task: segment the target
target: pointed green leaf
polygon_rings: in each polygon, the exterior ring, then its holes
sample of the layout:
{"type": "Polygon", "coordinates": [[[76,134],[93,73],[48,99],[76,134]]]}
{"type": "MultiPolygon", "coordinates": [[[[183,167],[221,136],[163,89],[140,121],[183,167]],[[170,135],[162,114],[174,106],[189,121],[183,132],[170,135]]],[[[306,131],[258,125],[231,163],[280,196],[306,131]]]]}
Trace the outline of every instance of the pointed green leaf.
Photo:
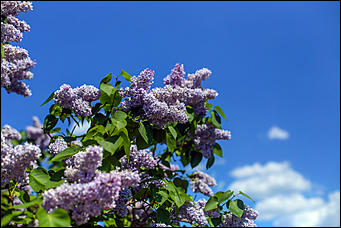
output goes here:
{"type": "Polygon", "coordinates": [[[138,130],[140,134],[147,144],[149,143],[148,136],[147,138],[147,133],[145,127],[141,121],[140,126],[138,129],[138,130]]]}
{"type": "Polygon", "coordinates": [[[170,152],[174,152],[174,151],[176,147],[176,142],[174,138],[172,137],[174,136],[172,136],[167,133],[166,134],[166,143],[168,148],[170,152]]]}
{"type": "Polygon", "coordinates": [[[65,210],[60,208],[56,209],[51,213],[49,214],[41,207],[40,207],[37,212],[37,218],[39,221],[39,225],[42,227],[66,227],[70,226],[71,222],[71,220],[68,214],[65,210]]]}
{"type": "Polygon", "coordinates": [[[174,138],[175,140],[177,136],[177,133],[175,129],[171,126],[168,126],[168,128],[170,132],[174,138]]]}
{"type": "Polygon", "coordinates": [[[128,81],[131,81],[131,77],[132,77],[129,73],[125,72],[122,68],[121,72],[122,76],[128,81]]]}
{"type": "Polygon", "coordinates": [[[218,143],[215,143],[214,148],[214,149],[213,153],[218,155],[219,157],[223,157],[223,153],[222,149],[218,143]]]}
{"type": "Polygon", "coordinates": [[[117,111],[113,113],[113,117],[117,120],[121,120],[126,119],[127,115],[125,112],[117,110],[117,111]]]}
{"type": "Polygon", "coordinates": [[[222,107],[216,106],[214,108],[227,122],[227,117],[226,116],[221,108],[222,107]]]}
{"type": "Polygon", "coordinates": [[[112,74],[110,73],[104,77],[101,81],[100,84],[104,83],[108,83],[111,79],[112,78],[112,74]]]}
{"type": "Polygon", "coordinates": [[[210,197],[205,206],[204,211],[207,211],[212,210],[217,208],[219,203],[216,197],[212,196],[214,197],[210,197]]]}
{"type": "Polygon", "coordinates": [[[44,130],[45,134],[46,133],[48,132],[55,127],[58,121],[58,119],[54,116],[50,114],[48,115],[47,115],[44,121],[44,126],[43,124],[44,130]]]}
{"type": "Polygon", "coordinates": [[[229,209],[231,213],[240,218],[242,217],[243,213],[244,205],[242,201],[238,199],[236,200],[234,200],[230,202],[228,209],[229,209]]]}
{"type": "Polygon", "coordinates": [[[52,92],[48,98],[46,98],[48,99],[44,101],[40,106],[42,106],[47,103],[54,98],[54,92],[52,92]]]}
{"type": "Polygon", "coordinates": [[[72,156],[79,152],[81,149],[81,147],[73,146],[71,147],[69,147],[59,153],[49,161],[51,162],[63,160],[72,156]]]}
{"type": "Polygon", "coordinates": [[[241,191],[239,191],[239,195],[240,194],[244,196],[253,201],[254,204],[256,202],[249,196],[241,191]]]}

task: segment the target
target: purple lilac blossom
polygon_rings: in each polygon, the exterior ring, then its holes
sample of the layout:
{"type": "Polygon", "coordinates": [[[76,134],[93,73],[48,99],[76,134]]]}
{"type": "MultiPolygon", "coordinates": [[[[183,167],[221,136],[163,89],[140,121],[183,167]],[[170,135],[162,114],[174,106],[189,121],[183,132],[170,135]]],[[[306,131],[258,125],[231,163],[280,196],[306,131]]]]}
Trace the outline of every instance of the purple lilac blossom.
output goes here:
{"type": "Polygon", "coordinates": [[[68,108],[72,109],[75,113],[76,115],[81,116],[83,117],[92,115],[91,108],[91,102],[96,100],[99,99],[100,95],[101,95],[100,90],[93,86],[89,85],[83,85],[83,86],[72,89],[70,85],[66,84],[63,84],[54,94],[54,101],[62,107],[64,108],[68,108]]]}
{"type": "Polygon", "coordinates": [[[57,138],[55,142],[50,144],[48,148],[48,150],[51,155],[51,157],[53,157],[59,153],[67,148],[68,146],[67,147],[67,142],[62,138],[57,138]]]}
{"type": "Polygon", "coordinates": [[[13,46],[7,42],[21,42],[23,37],[22,33],[30,30],[30,26],[25,22],[15,17],[20,13],[18,12],[24,12],[28,10],[32,10],[32,3],[25,1],[1,1],[1,17],[6,18],[6,22],[1,22],[1,42],[5,44],[3,45],[4,51],[4,56],[1,60],[1,87],[5,88],[8,93],[12,93],[13,92],[26,97],[31,96],[31,92],[27,85],[21,80],[27,79],[31,79],[33,77],[33,73],[29,71],[36,63],[30,59],[26,50],[22,48],[13,46]]]}
{"type": "Polygon", "coordinates": [[[102,164],[103,152],[103,148],[99,146],[88,146],[85,151],[78,152],[78,153],[72,156],[73,157],[72,162],[73,164],[66,167],[65,172],[64,170],[64,175],[70,183],[71,182],[86,183],[92,181],[93,179],[96,175],[97,168],[99,168],[102,164]]]}
{"type": "Polygon", "coordinates": [[[53,211],[56,208],[62,208],[69,212],[73,220],[79,225],[86,223],[91,216],[99,216],[102,212],[102,210],[109,209],[114,209],[116,206],[116,202],[119,198],[119,193],[121,189],[121,177],[114,173],[100,173],[93,181],[86,183],[80,183],[64,184],[54,189],[50,189],[43,193],[43,201],[42,206],[49,212],[53,211]]]}
{"type": "Polygon", "coordinates": [[[131,170],[138,170],[142,167],[146,168],[147,169],[154,169],[157,165],[157,161],[152,155],[149,151],[148,149],[142,150],[138,150],[136,145],[131,145],[130,150],[129,164],[127,161],[126,156],[122,157],[120,160],[122,167],[123,168],[131,170]]]}
{"type": "Polygon", "coordinates": [[[167,85],[177,86],[181,86],[182,83],[185,77],[184,67],[183,64],[176,64],[174,68],[172,70],[170,74],[163,79],[164,84],[167,85]]]}
{"type": "Polygon", "coordinates": [[[184,220],[191,223],[195,222],[200,225],[198,226],[203,226],[207,224],[207,222],[205,214],[203,208],[201,204],[196,202],[192,203],[193,202],[188,203],[188,202],[181,206],[179,210],[179,214],[178,219],[181,220],[179,221],[184,220]]]}
{"type": "Polygon", "coordinates": [[[33,9],[32,4],[32,2],[28,1],[1,1],[1,16],[8,17],[6,16],[12,15],[16,16],[21,12],[25,12],[33,9]]]}
{"type": "Polygon", "coordinates": [[[25,172],[25,169],[32,165],[36,165],[36,161],[41,155],[41,150],[37,146],[27,143],[27,142],[23,145],[18,145],[14,147],[11,143],[11,140],[21,138],[19,132],[12,128],[8,125],[5,125],[1,130],[1,186],[8,184],[10,180],[14,180],[21,184],[26,184],[28,180],[28,173],[25,172]]]}
{"type": "Polygon", "coordinates": [[[216,186],[216,180],[212,177],[207,174],[200,171],[195,171],[191,176],[195,179],[191,181],[190,185],[193,192],[199,192],[207,196],[212,196],[213,194],[213,192],[209,186],[216,186]]]}
{"type": "Polygon", "coordinates": [[[194,141],[195,147],[200,150],[205,158],[209,159],[212,155],[212,154],[214,147],[215,141],[218,140],[222,139],[227,140],[231,138],[231,134],[230,131],[223,130],[219,129],[217,129],[212,125],[208,123],[207,124],[197,125],[197,128],[195,132],[194,141]]]}
{"type": "Polygon", "coordinates": [[[27,126],[26,128],[26,132],[27,138],[34,141],[35,143],[35,145],[39,146],[41,150],[43,150],[49,145],[50,141],[50,137],[46,134],[44,134],[43,127],[43,126],[39,120],[35,115],[33,118],[33,126],[27,126]]]}
{"type": "Polygon", "coordinates": [[[186,113],[186,105],[189,105],[193,107],[196,114],[205,114],[207,111],[204,105],[207,100],[215,98],[218,94],[215,90],[201,88],[201,81],[207,79],[212,72],[205,68],[198,71],[194,74],[188,76],[189,78],[185,79],[184,65],[176,64],[169,75],[164,78],[165,87],[161,88],[157,88],[150,90],[154,74],[144,72],[151,72],[148,68],[137,77],[133,76],[130,85],[131,86],[120,90],[120,95],[125,98],[122,103],[122,111],[133,111],[137,108],[143,109],[142,117],[146,119],[159,128],[164,128],[166,124],[175,122],[184,123],[188,122],[188,117],[186,113]]]}

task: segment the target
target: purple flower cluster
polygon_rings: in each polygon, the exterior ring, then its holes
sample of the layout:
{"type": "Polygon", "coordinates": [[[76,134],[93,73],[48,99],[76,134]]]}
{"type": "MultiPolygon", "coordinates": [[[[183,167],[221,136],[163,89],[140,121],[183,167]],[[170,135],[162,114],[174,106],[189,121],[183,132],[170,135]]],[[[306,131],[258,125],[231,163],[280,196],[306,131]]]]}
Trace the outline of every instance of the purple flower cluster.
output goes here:
{"type": "Polygon", "coordinates": [[[142,167],[146,168],[147,169],[154,169],[157,165],[157,161],[152,155],[149,151],[148,149],[142,150],[138,150],[136,145],[131,145],[130,150],[129,164],[126,157],[127,156],[122,157],[120,160],[122,167],[122,168],[132,170],[138,170],[142,167]]]}
{"type": "MultiPolygon", "coordinates": [[[[234,215],[230,213],[228,213],[223,216],[223,220],[222,224],[219,225],[219,227],[256,227],[258,226],[254,223],[253,219],[246,217],[239,218],[234,215]]],[[[245,214],[245,211],[244,212],[245,214]]]]}
{"type": "Polygon", "coordinates": [[[202,205],[202,203],[196,202],[190,202],[185,204],[179,208],[179,214],[178,218],[180,221],[183,220],[190,223],[196,222],[199,226],[203,226],[208,223],[207,222],[205,214],[203,209],[205,205],[202,205]]]}
{"type": "Polygon", "coordinates": [[[190,183],[191,187],[191,190],[194,192],[199,192],[207,196],[213,196],[213,192],[209,186],[216,186],[216,180],[212,177],[207,174],[200,171],[195,171],[191,176],[195,179],[190,183]]]}
{"type": "Polygon", "coordinates": [[[39,146],[41,150],[43,150],[48,146],[50,142],[50,138],[48,135],[44,134],[43,127],[43,126],[39,120],[35,115],[33,118],[33,126],[27,126],[26,128],[26,132],[27,138],[34,141],[35,143],[35,145],[39,146]]]}
{"type": "Polygon", "coordinates": [[[129,188],[122,189],[119,195],[119,199],[116,204],[115,210],[119,216],[123,217],[127,216],[128,209],[126,204],[128,200],[132,195],[132,194],[129,188]]]}
{"type": "Polygon", "coordinates": [[[15,139],[19,140],[21,137],[18,131],[12,128],[8,125],[5,125],[1,130],[1,186],[8,184],[11,179],[23,184],[27,183],[28,173],[25,172],[25,169],[30,167],[30,165],[36,165],[36,160],[41,156],[41,152],[40,148],[36,146],[29,143],[25,143],[24,145],[18,145],[14,147],[11,143],[11,140],[15,139]]]}
{"type": "Polygon", "coordinates": [[[51,157],[53,157],[59,153],[64,150],[68,147],[67,142],[62,138],[57,138],[55,142],[50,144],[48,148],[48,150],[51,155],[51,157]]]}
{"type": "Polygon", "coordinates": [[[121,177],[115,173],[102,173],[95,177],[93,181],[86,183],[82,183],[64,184],[54,189],[50,189],[42,194],[44,198],[42,205],[49,213],[58,207],[64,209],[70,213],[73,220],[79,225],[86,223],[89,219],[90,216],[99,216],[102,212],[102,210],[109,209],[114,209],[116,206],[116,202],[119,198],[119,194],[121,190],[121,177]]]}
{"type": "Polygon", "coordinates": [[[229,212],[227,214],[223,215],[223,223],[218,226],[220,227],[257,227],[257,225],[252,221],[256,219],[258,215],[258,211],[257,211],[253,209],[248,206],[245,206],[243,214],[241,218],[236,217],[236,216],[229,212]]]}
{"type": "Polygon", "coordinates": [[[71,182],[86,183],[92,181],[94,177],[98,174],[97,168],[101,166],[102,164],[103,152],[102,154],[103,148],[99,146],[88,146],[85,151],[78,152],[77,154],[73,155],[71,160],[72,164],[68,165],[64,171],[64,175],[70,183],[71,182]]]}
{"type": "Polygon", "coordinates": [[[83,85],[83,86],[72,89],[70,85],[66,84],[63,84],[54,94],[54,101],[64,108],[68,108],[72,109],[75,113],[76,115],[86,117],[84,116],[89,116],[92,114],[91,111],[91,102],[99,99],[101,94],[100,90],[97,88],[93,86],[89,85],[83,85]]]}
{"type": "Polygon", "coordinates": [[[148,69],[142,71],[138,77],[132,77],[130,86],[119,92],[122,97],[127,97],[122,103],[122,110],[127,111],[134,111],[134,109],[139,108],[139,110],[143,110],[142,116],[159,128],[163,128],[167,125],[165,124],[174,122],[185,123],[188,121],[188,117],[186,113],[186,105],[192,106],[197,114],[207,113],[204,104],[208,99],[213,99],[218,95],[216,91],[211,89],[205,89],[201,88],[201,81],[207,79],[212,72],[205,68],[199,70],[194,74],[189,74],[187,79],[185,79],[184,65],[176,64],[169,75],[164,78],[165,87],[161,88],[150,89],[154,76],[154,72],[148,69]]]}
{"type": "Polygon", "coordinates": [[[197,125],[197,128],[195,132],[194,141],[195,147],[200,150],[205,158],[209,159],[212,155],[214,148],[215,141],[218,140],[222,139],[227,140],[231,138],[231,134],[230,131],[223,130],[215,128],[214,126],[208,123],[207,124],[197,125]]]}
{"type": "Polygon", "coordinates": [[[26,97],[31,96],[32,93],[28,87],[22,80],[27,79],[31,79],[34,75],[29,71],[35,64],[35,62],[31,60],[28,54],[27,50],[22,48],[13,46],[7,42],[21,42],[23,35],[22,33],[30,30],[30,26],[25,22],[16,18],[16,17],[20,12],[24,12],[32,9],[32,3],[27,1],[1,1],[1,17],[6,18],[6,22],[1,22],[1,43],[3,43],[4,52],[4,56],[1,60],[1,87],[5,88],[8,93],[14,92],[18,94],[22,95],[26,97]]]}

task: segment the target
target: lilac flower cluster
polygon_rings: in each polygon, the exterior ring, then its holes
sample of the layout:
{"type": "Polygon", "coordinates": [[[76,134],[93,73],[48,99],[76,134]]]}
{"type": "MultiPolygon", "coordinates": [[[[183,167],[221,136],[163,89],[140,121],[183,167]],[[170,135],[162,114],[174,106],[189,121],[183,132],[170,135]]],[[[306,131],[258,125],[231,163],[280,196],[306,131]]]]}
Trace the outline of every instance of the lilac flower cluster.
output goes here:
{"type": "Polygon", "coordinates": [[[203,154],[204,157],[208,159],[212,156],[212,153],[214,149],[214,145],[216,141],[222,139],[227,140],[231,138],[231,134],[230,131],[223,130],[215,128],[214,126],[208,123],[207,124],[197,125],[197,128],[195,132],[194,141],[195,147],[200,150],[203,154]]]}
{"type": "Polygon", "coordinates": [[[130,150],[129,164],[126,157],[127,156],[122,157],[120,160],[122,167],[126,169],[133,170],[138,170],[142,167],[146,168],[147,169],[154,169],[157,165],[157,161],[152,155],[149,151],[148,149],[142,150],[138,150],[136,145],[131,145],[130,150]]]}
{"type": "Polygon", "coordinates": [[[48,148],[48,150],[51,155],[51,157],[53,157],[59,153],[64,150],[68,147],[67,142],[62,138],[57,138],[55,142],[50,144],[48,148]]]}
{"type": "Polygon", "coordinates": [[[123,217],[127,216],[128,209],[126,204],[128,200],[132,195],[131,190],[128,188],[124,188],[126,189],[121,190],[119,195],[119,199],[116,203],[116,206],[114,210],[116,211],[119,216],[123,217]]]}
{"type": "Polygon", "coordinates": [[[96,169],[102,165],[103,152],[102,154],[103,148],[99,146],[88,146],[85,151],[78,152],[77,154],[73,155],[71,160],[71,164],[67,166],[64,172],[64,176],[69,180],[67,181],[71,182],[86,183],[92,181],[93,179],[99,171],[96,169]]]}
{"type": "Polygon", "coordinates": [[[25,22],[16,18],[17,15],[21,12],[32,10],[32,3],[28,1],[1,1],[1,17],[7,19],[1,22],[1,43],[3,44],[4,52],[4,56],[1,60],[1,87],[5,88],[8,93],[14,92],[26,97],[31,96],[31,92],[27,85],[21,80],[30,79],[34,76],[29,70],[36,64],[30,58],[26,49],[13,46],[7,42],[21,42],[23,35],[22,33],[30,30],[30,26],[25,22]]]}
{"type": "Polygon", "coordinates": [[[49,212],[50,212],[57,208],[61,208],[71,213],[72,219],[79,225],[86,223],[89,219],[90,216],[99,216],[102,212],[102,210],[109,209],[114,209],[116,206],[116,202],[119,198],[119,194],[121,190],[121,180],[120,176],[113,172],[111,173],[102,173],[95,177],[93,181],[86,183],[80,183],[64,184],[54,189],[50,189],[43,193],[43,201],[42,206],[49,212]]]}
{"type": "Polygon", "coordinates": [[[194,179],[190,184],[193,192],[199,192],[207,196],[213,196],[213,192],[209,186],[216,186],[216,180],[212,177],[207,174],[200,171],[196,171],[190,176],[194,178],[194,179]]]}
{"type": "Polygon", "coordinates": [[[257,218],[258,214],[259,213],[255,210],[247,206],[246,205],[244,209],[243,216],[240,218],[239,218],[234,215],[230,213],[223,215],[223,223],[218,226],[222,227],[257,227],[253,220],[254,220],[257,218]]]}
{"type": "Polygon", "coordinates": [[[199,226],[203,226],[208,223],[207,222],[205,214],[203,209],[205,205],[202,205],[202,203],[196,202],[188,202],[181,206],[179,210],[179,214],[178,218],[181,222],[183,220],[190,223],[196,222],[199,226]]]}
{"type": "Polygon", "coordinates": [[[35,115],[33,118],[33,126],[27,126],[26,129],[26,134],[28,139],[33,140],[34,140],[35,144],[35,145],[39,146],[41,150],[43,150],[48,146],[50,142],[50,138],[48,135],[44,134],[43,127],[43,126],[39,120],[35,115]]]}
{"type": "Polygon", "coordinates": [[[29,143],[25,143],[24,145],[18,145],[14,147],[11,143],[11,140],[15,139],[19,140],[21,137],[18,131],[12,128],[8,125],[5,125],[1,130],[1,185],[3,186],[9,183],[11,179],[23,184],[27,183],[28,179],[28,173],[25,172],[25,169],[30,167],[30,165],[36,165],[36,161],[41,155],[41,150],[36,146],[29,143]]]}
{"type": "Polygon", "coordinates": [[[72,109],[75,113],[76,115],[86,117],[84,116],[89,116],[92,114],[91,111],[91,102],[99,99],[101,94],[100,90],[97,88],[93,86],[89,85],[83,85],[83,86],[72,89],[71,86],[67,84],[63,84],[54,94],[54,101],[64,108],[68,108],[72,109]]]}
{"type": "Polygon", "coordinates": [[[153,81],[154,76],[154,72],[148,69],[142,71],[138,77],[132,77],[130,86],[119,92],[122,97],[127,97],[122,103],[122,110],[127,111],[134,111],[134,109],[138,108],[143,111],[142,116],[159,128],[164,128],[166,124],[175,122],[184,123],[188,122],[188,117],[186,113],[186,105],[192,106],[197,114],[202,114],[207,112],[204,103],[209,99],[213,99],[218,95],[216,91],[211,89],[205,89],[201,88],[201,81],[207,79],[211,73],[208,69],[204,68],[194,73],[196,74],[189,74],[186,80],[183,65],[176,64],[174,69],[164,79],[165,86],[162,88],[149,89],[153,81]]]}

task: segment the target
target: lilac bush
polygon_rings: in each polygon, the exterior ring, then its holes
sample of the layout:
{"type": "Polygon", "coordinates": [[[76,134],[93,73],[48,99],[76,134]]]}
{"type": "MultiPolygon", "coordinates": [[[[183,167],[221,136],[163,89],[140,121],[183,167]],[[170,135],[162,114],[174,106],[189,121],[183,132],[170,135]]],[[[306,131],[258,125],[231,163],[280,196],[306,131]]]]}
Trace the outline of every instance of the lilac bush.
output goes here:
{"type": "MultiPolygon", "coordinates": [[[[2,226],[62,226],[66,227],[83,225],[95,226],[102,222],[106,226],[173,227],[183,225],[206,227],[226,226],[245,227],[254,227],[258,212],[243,203],[239,196],[251,198],[242,192],[236,193],[230,190],[214,192],[212,188],[217,185],[216,180],[203,171],[198,171],[188,174],[189,166],[193,169],[202,162],[206,162],[206,169],[211,168],[217,158],[223,156],[218,140],[231,140],[231,131],[222,129],[221,120],[227,118],[221,108],[208,102],[219,96],[216,90],[203,87],[203,81],[208,79],[212,74],[211,70],[203,68],[186,75],[183,64],[178,63],[163,79],[164,86],[151,88],[157,73],[149,68],[142,70],[138,76],[132,76],[123,70],[119,76],[114,76],[110,73],[101,80],[98,87],[91,85],[84,85],[74,88],[64,82],[42,105],[54,100],[42,124],[37,117],[33,117],[33,125],[20,132],[8,125],[3,126],[1,130],[1,190],[2,205],[1,210],[2,226]],[[75,135],[70,127],[72,119],[78,125],[87,121],[91,126],[81,135],[75,135]],[[121,76],[130,82],[129,87],[121,88],[121,76]]],[[[32,94],[23,80],[32,78],[33,74],[29,70],[36,64],[29,57],[27,50],[13,46],[8,42],[21,42],[23,32],[29,31],[30,27],[27,23],[17,18],[20,12],[32,11],[32,3],[24,1],[1,1],[1,86],[9,92],[14,92],[26,97],[32,94]]]]}

